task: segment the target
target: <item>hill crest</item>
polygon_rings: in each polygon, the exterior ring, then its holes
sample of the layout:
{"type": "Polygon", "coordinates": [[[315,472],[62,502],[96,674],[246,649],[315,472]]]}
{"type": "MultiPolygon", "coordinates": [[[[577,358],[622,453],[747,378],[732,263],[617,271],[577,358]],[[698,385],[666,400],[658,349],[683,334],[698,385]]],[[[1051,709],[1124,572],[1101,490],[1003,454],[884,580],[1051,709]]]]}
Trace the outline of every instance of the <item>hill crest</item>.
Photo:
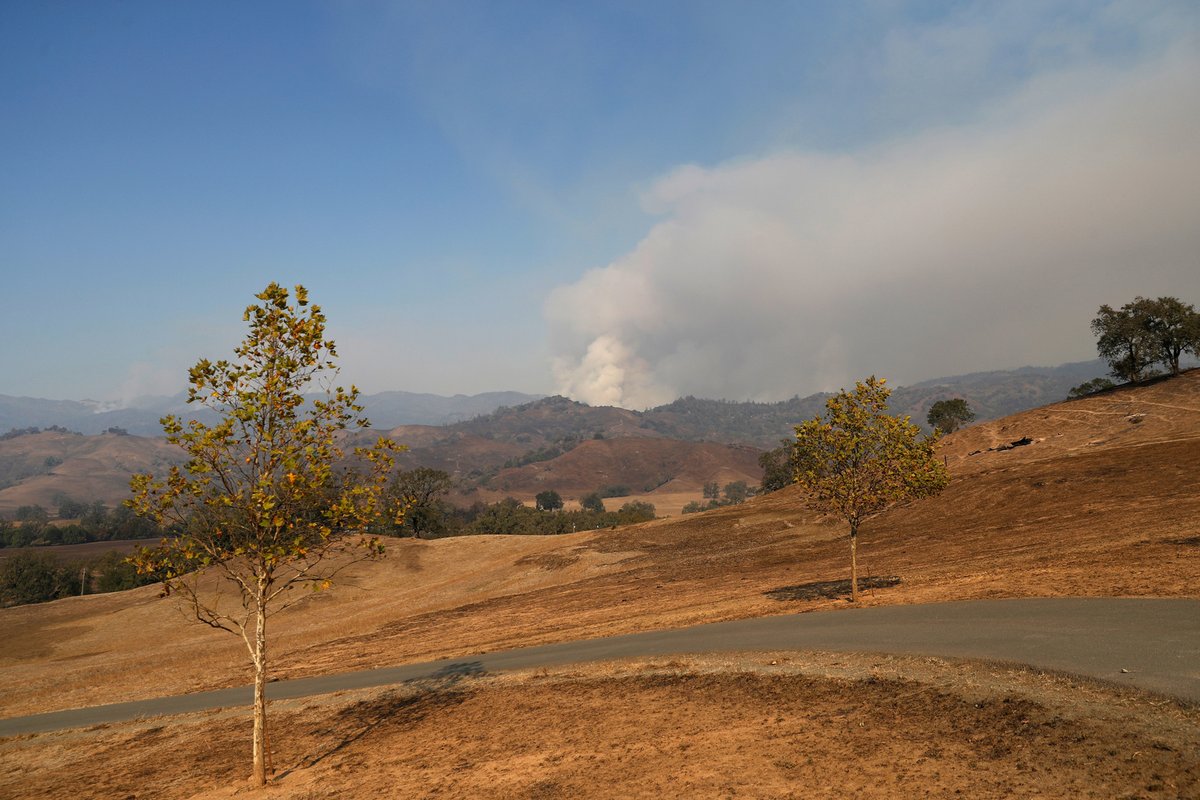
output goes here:
{"type": "MultiPolygon", "coordinates": [[[[527,500],[543,488],[553,488],[571,498],[612,485],[624,485],[636,494],[654,492],[664,512],[697,498],[704,482],[759,481],[756,453],[790,437],[793,425],[822,411],[826,394],[775,403],[745,403],[687,398],[644,412],[588,405],[557,396],[536,399],[517,406],[501,406],[471,419],[443,425],[390,426],[389,436],[411,448],[399,458],[403,467],[427,466],[449,472],[459,484],[459,502],[471,503],[477,490],[483,499],[498,499],[508,492],[527,500]],[[588,443],[636,439],[649,463],[638,466],[630,460],[598,455],[619,446],[596,446],[588,443]],[[740,445],[743,449],[699,448],[700,444],[740,445]],[[625,475],[614,475],[613,464],[625,464],[625,475]],[[728,461],[717,464],[715,453],[723,453],[728,461]],[[585,443],[590,445],[575,456],[567,457],[585,443]]],[[[35,503],[51,509],[62,496],[86,502],[101,500],[114,505],[127,497],[130,472],[161,468],[183,456],[160,439],[129,436],[117,447],[105,443],[116,438],[107,433],[86,448],[52,437],[45,438],[39,462],[9,440],[0,441],[0,514],[10,515],[17,507],[35,503]]],[[[1033,405],[1050,393],[1063,397],[1068,387],[1100,372],[1097,361],[1052,368],[1028,368],[1007,372],[979,373],[896,389],[892,396],[892,413],[909,413],[920,423],[930,403],[949,396],[964,396],[986,422],[989,408],[1033,405]]],[[[486,402],[500,401],[499,395],[490,395],[486,402]]],[[[379,435],[368,431],[363,440],[379,435]]]]}

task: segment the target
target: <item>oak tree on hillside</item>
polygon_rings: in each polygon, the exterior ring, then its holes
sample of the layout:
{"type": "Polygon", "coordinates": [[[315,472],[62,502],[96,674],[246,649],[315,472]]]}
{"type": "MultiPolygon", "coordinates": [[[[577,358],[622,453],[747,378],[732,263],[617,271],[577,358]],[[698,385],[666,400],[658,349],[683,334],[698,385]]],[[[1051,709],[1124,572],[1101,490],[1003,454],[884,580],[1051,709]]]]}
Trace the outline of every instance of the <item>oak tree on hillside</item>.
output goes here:
{"type": "Polygon", "coordinates": [[[790,439],[782,439],[779,447],[760,453],[758,462],[763,471],[763,475],[759,489],[759,494],[764,494],[777,491],[795,482],[791,462],[791,455],[795,442],[790,439]]]}
{"type": "Polygon", "coordinates": [[[737,481],[728,483],[723,487],[721,505],[736,505],[744,503],[751,495],[750,486],[744,481],[737,481]]]}
{"type": "Polygon", "coordinates": [[[544,511],[553,511],[562,509],[564,506],[564,502],[560,494],[554,490],[546,490],[536,494],[535,501],[537,510],[544,511]]]}
{"type": "Polygon", "coordinates": [[[426,467],[418,467],[411,470],[399,472],[388,489],[388,495],[407,507],[402,526],[397,529],[403,533],[409,533],[417,539],[427,535],[438,535],[445,530],[446,506],[440,498],[451,490],[453,483],[450,474],[442,470],[426,467]]]}
{"type": "Polygon", "coordinates": [[[80,593],[80,572],[72,566],[66,567],[50,552],[20,552],[0,560],[0,607],[45,602],[80,593]]]}
{"type": "Polygon", "coordinates": [[[601,495],[597,492],[591,492],[580,499],[581,510],[597,513],[605,513],[605,507],[601,495]]]}
{"type": "Polygon", "coordinates": [[[974,420],[976,415],[970,408],[966,400],[961,398],[955,398],[946,400],[939,400],[932,405],[927,415],[927,420],[930,425],[943,433],[948,434],[953,432],[961,426],[974,420]]]}
{"type": "Polygon", "coordinates": [[[1134,304],[1130,303],[1119,309],[1114,309],[1106,304],[1101,306],[1090,325],[1097,338],[1097,350],[1100,357],[1109,363],[1111,375],[1119,380],[1135,382],[1143,379],[1153,362],[1155,346],[1145,322],[1145,318],[1135,312],[1134,304]]]}
{"type": "Polygon", "coordinates": [[[1109,363],[1112,375],[1121,380],[1136,382],[1153,376],[1153,364],[1161,364],[1173,375],[1179,374],[1181,356],[1186,351],[1200,356],[1200,315],[1193,306],[1173,297],[1145,298],[1140,296],[1118,309],[1103,304],[1090,325],[1097,338],[1097,349],[1100,356],[1109,363]]]}
{"type": "Polygon", "coordinates": [[[133,558],[140,571],[160,576],[166,592],[181,596],[198,621],[242,637],[254,670],[253,783],[265,785],[268,766],[265,687],[267,682],[269,618],[309,596],[311,592],[294,590],[328,588],[334,575],[353,562],[383,555],[377,538],[361,536],[384,510],[382,498],[397,446],[382,437],[373,448],[357,448],[353,466],[337,443],[343,429],[366,427],[354,388],[331,387],[336,355],[333,342],[325,339],[325,318],[318,305],[309,306],[305,288],[296,286],[294,306],[286,289],[272,282],[244,312],[250,330],[230,361],[201,360],[189,371],[189,401],[216,411],[220,421],[212,426],[167,415],[162,422],[168,441],[183,448],[190,458],[183,468],[173,466],[163,479],[144,473],[133,476],[131,508],[177,530],[156,548],[140,550],[133,558]],[[305,391],[324,390],[322,399],[306,400],[305,391]]]}
{"type": "Polygon", "coordinates": [[[1165,366],[1173,376],[1180,373],[1180,358],[1183,353],[1188,351],[1200,356],[1200,315],[1192,305],[1173,297],[1160,297],[1155,300],[1142,300],[1142,312],[1148,315],[1147,325],[1157,351],[1157,361],[1165,366]]]}
{"type": "Polygon", "coordinates": [[[853,392],[841,391],[827,400],[825,422],[819,416],[796,427],[796,443],[792,455],[795,480],[806,489],[808,505],[819,512],[835,514],[848,522],[851,554],[851,601],[858,602],[857,567],[857,538],[861,522],[903,501],[938,494],[949,482],[948,472],[933,451],[939,434],[924,436],[908,417],[899,418],[887,414],[887,399],[890,394],[883,379],[872,377],[857,383],[853,392]]]}

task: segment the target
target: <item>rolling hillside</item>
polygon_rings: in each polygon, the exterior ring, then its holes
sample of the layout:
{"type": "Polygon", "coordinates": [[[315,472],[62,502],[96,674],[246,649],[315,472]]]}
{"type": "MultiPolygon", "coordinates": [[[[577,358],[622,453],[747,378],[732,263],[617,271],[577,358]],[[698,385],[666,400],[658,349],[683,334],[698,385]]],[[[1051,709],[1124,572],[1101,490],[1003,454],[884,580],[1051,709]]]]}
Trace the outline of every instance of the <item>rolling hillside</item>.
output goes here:
{"type": "MultiPolygon", "coordinates": [[[[571,499],[606,486],[624,485],[637,497],[656,504],[661,513],[675,514],[687,501],[699,499],[703,483],[743,480],[753,485],[761,479],[754,448],[769,448],[791,435],[794,424],[823,411],[824,394],[777,403],[742,403],[684,398],[644,413],[611,407],[592,407],[561,397],[540,398],[517,406],[505,406],[468,420],[441,425],[401,425],[386,432],[409,449],[398,461],[405,468],[427,466],[449,472],[458,482],[454,502],[492,501],[509,494],[529,502],[537,492],[550,487],[571,499]],[[624,442],[607,446],[595,442],[624,442]]],[[[37,457],[26,452],[21,437],[0,441],[0,515],[10,515],[18,506],[35,503],[51,509],[61,495],[84,501],[101,500],[111,505],[128,497],[128,464],[167,464],[176,454],[160,440],[130,436],[71,437],[66,434],[41,434],[37,457]]],[[[957,376],[896,389],[891,408],[922,423],[929,406],[938,399],[962,395],[983,419],[1064,397],[1070,387],[1104,372],[1098,362],[957,376]]],[[[453,399],[462,408],[481,408],[526,396],[505,393],[454,398],[386,392],[366,399],[384,409],[388,403],[433,414],[453,399]]],[[[384,426],[378,418],[375,427],[353,441],[372,440],[384,426]]]]}
{"type": "MultiPolygon", "coordinates": [[[[283,676],[337,671],[546,642],[842,605],[837,596],[783,601],[769,594],[785,587],[846,577],[848,566],[843,524],[808,512],[794,486],[737,506],[615,530],[548,537],[466,537],[428,541],[396,540],[387,559],[359,567],[347,586],[313,597],[305,612],[278,618],[277,658],[283,676]]],[[[1200,369],[1176,379],[1041,408],[963,430],[943,441],[953,480],[945,493],[866,521],[861,529],[860,560],[864,574],[898,576],[901,584],[865,594],[867,604],[1020,596],[1197,596],[1200,588],[1200,369]],[[1025,437],[1033,443],[1008,450],[987,450],[1025,437]]],[[[198,626],[179,626],[178,612],[148,587],[114,595],[77,598],[0,611],[10,642],[0,679],[0,714],[78,705],[105,687],[118,699],[228,685],[243,679],[239,641],[198,626]],[[134,642],[169,642],[165,650],[148,652],[134,642]]]]}
{"type": "Polygon", "coordinates": [[[0,515],[10,516],[18,506],[36,504],[52,511],[62,496],[85,502],[101,500],[111,507],[129,497],[129,480],[132,473],[150,471],[160,473],[184,460],[182,452],[164,440],[117,434],[83,435],[58,431],[44,431],[0,440],[0,515]]]}

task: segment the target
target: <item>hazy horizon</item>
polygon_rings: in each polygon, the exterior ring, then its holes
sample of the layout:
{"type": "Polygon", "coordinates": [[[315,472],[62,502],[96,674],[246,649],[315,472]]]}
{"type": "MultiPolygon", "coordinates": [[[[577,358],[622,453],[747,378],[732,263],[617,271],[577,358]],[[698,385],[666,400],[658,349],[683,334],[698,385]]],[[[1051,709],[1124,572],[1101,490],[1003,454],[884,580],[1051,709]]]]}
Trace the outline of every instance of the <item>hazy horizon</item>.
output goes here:
{"type": "MultiPolygon", "coordinates": [[[[104,399],[92,397],[44,397],[0,392],[0,396],[56,402],[95,404],[100,411],[137,409],[142,407],[139,402],[172,400],[185,398],[188,386],[182,384],[175,392],[141,395],[121,400],[104,399]]],[[[1057,364],[1026,364],[1018,366],[997,368],[985,367],[964,373],[930,375],[904,383],[897,382],[885,374],[876,376],[885,378],[893,389],[915,386],[939,379],[955,379],[976,374],[1015,372],[1023,370],[1052,370],[1097,363],[1097,378],[1108,374],[1101,359],[1091,358],[1057,364]]],[[[503,394],[517,394],[538,397],[559,396],[553,392],[545,393],[524,391],[519,389],[501,388],[469,393],[444,393],[422,391],[413,389],[384,389],[374,392],[361,392],[364,397],[395,393],[423,397],[433,397],[441,399],[467,398],[503,394]]],[[[797,391],[773,401],[756,401],[749,397],[724,397],[691,395],[700,399],[727,402],[782,402],[828,392],[831,390],[819,390],[802,394],[797,391]]],[[[1182,360],[1183,367],[1188,370],[1198,363],[1197,359],[1185,355],[1182,360]]],[[[665,405],[690,395],[678,395],[659,405],[665,405]]],[[[651,407],[631,409],[641,411],[651,407]]],[[[578,401],[590,405],[603,405],[578,401]]]]}

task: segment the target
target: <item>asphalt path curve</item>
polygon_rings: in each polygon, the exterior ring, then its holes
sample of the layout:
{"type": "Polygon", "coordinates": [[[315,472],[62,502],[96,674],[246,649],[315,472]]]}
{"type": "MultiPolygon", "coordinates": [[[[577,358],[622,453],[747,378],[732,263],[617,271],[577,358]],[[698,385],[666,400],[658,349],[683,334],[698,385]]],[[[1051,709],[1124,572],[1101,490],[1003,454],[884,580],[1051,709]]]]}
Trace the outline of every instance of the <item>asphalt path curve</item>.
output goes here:
{"type": "MultiPolygon", "coordinates": [[[[1200,704],[1200,600],[1135,598],[1032,598],[881,607],[773,616],[479,654],[444,660],[270,683],[268,699],[284,699],[401,683],[624,658],[762,650],[804,650],[921,655],[1006,661],[1075,674],[1170,695],[1200,704]]],[[[251,686],[77,709],[0,720],[1,737],[251,704],[251,686]]]]}

